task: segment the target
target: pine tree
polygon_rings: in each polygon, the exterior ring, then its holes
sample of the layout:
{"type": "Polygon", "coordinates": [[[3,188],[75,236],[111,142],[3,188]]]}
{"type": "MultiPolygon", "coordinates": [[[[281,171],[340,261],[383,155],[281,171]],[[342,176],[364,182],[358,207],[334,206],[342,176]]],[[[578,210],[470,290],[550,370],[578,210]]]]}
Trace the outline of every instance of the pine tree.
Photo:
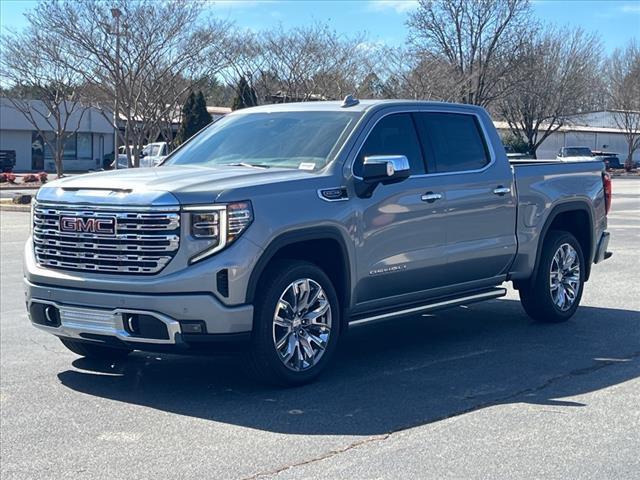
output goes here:
{"type": "Polygon", "coordinates": [[[182,109],[182,119],[175,141],[176,145],[180,145],[189,139],[193,134],[195,119],[194,115],[195,103],[195,96],[193,92],[191,92],[186,101],[182,109]]]}
{"type": "Polygon", "coordinates": [[[195,103],[193,111],[194,119],[194,130],[193,135],[210,124],[212,120],[211,116],[208,112],[206,106],[206,101],[202,91],[199,91],[195,99],[195,103]]]}
{"type": "Polygon", "coordinates": [[[237,95],[234,99],[232,107],[232,110],[236,110],[249,107],[255,106],[258,104],[257,100],[257,96],[255,90],[249,84],[245,78],[241,77],[238,83],[237,90],[237,95]]]}

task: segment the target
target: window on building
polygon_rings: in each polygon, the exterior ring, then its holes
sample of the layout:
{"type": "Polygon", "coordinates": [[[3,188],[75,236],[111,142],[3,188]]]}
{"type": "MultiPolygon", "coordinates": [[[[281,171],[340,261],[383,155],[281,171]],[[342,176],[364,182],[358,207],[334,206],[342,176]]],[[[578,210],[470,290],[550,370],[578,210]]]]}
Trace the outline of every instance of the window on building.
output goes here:
{"type": "Polygon", "coordinates": [[[80,160],[88,160],[92,159],[92,133],[77,133],[77,158],[80,160]]]}
{"type": "Polygon", "coordinates": [[[64,145],[63,160],[73,160],[77,159],[77,140],[76,135],[71,135],[66,137],[64,141],[64,145]]]}
{"type": "MultiPolygon", "coordinates": [[[[54,151],[49,145],[55,145],[55,134],[52,132],[45,132],[45,139],[37,132],[32,132],[32,169],[37,170],[52,169],[55,162],[54,157],[54,151]]],[[[79,133],[69,135],[64,141],[63,161],[86,160],[91,160],[93,157],[93,141],[91,133],[79,133]]]]}

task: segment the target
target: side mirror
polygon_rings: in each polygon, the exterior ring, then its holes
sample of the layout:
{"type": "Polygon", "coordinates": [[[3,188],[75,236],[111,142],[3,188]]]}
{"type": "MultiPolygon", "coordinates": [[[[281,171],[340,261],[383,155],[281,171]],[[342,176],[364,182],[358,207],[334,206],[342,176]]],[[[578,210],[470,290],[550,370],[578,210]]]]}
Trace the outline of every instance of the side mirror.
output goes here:
{"type": "Polygon", "coordinates": [[[365,157],[362,168],[362,176],[356,184],[356,191],[359,197],[369,198],[378,184],[391,184],[401,182],[410,176],[410,165],[406,156],[402,155],[377,155],[365,157]]]}

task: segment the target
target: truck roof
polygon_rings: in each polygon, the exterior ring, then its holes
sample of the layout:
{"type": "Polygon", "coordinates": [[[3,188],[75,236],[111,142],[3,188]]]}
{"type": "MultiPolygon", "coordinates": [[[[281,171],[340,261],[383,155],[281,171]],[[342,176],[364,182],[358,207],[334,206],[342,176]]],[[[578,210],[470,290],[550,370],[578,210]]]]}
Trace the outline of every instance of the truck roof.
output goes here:
{"type": "Polygon", "coordinates": [[[419,105],[452,109],[476,110],[483,111],[482,107],[466,104],[458,104],[445,102],[425,101],[405,99],[363,99],[353,106],[343,107],[343,101],[316,101],[261,105],[263,106],[251,107],[234,112],[231,114],[258,112],[276,112],[299,111],[340,111],[363,112],[376,107],[407,106],[414,106],[419,105]]]}

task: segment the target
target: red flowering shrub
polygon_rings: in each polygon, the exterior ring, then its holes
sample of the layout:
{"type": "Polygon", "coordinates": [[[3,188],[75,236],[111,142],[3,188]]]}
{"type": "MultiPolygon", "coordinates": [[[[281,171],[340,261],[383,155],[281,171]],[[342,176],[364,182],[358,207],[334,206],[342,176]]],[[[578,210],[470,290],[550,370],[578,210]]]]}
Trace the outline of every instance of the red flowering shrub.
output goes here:
{"type": "Polygon", "coordinates": [[[16,180],[16,175],[12,173],[1,173],[0,176],[0,183],[9,183],[14,184],[16,180]]]}
{"type": "Polygon", "coordinates": [[[22,180],[24,184],[25,183],[30,183],[39,182],[39,178],[34,174],[25,174],[22,180]]]}
{"type": "Polygon", "coordinates": [[[41,173],[33,174],[27,174],[22,177],[22,182],[26,184],[27,183],[45,183],[47,180],[47,173],[45,172],[39,172],[41,173]]]}

